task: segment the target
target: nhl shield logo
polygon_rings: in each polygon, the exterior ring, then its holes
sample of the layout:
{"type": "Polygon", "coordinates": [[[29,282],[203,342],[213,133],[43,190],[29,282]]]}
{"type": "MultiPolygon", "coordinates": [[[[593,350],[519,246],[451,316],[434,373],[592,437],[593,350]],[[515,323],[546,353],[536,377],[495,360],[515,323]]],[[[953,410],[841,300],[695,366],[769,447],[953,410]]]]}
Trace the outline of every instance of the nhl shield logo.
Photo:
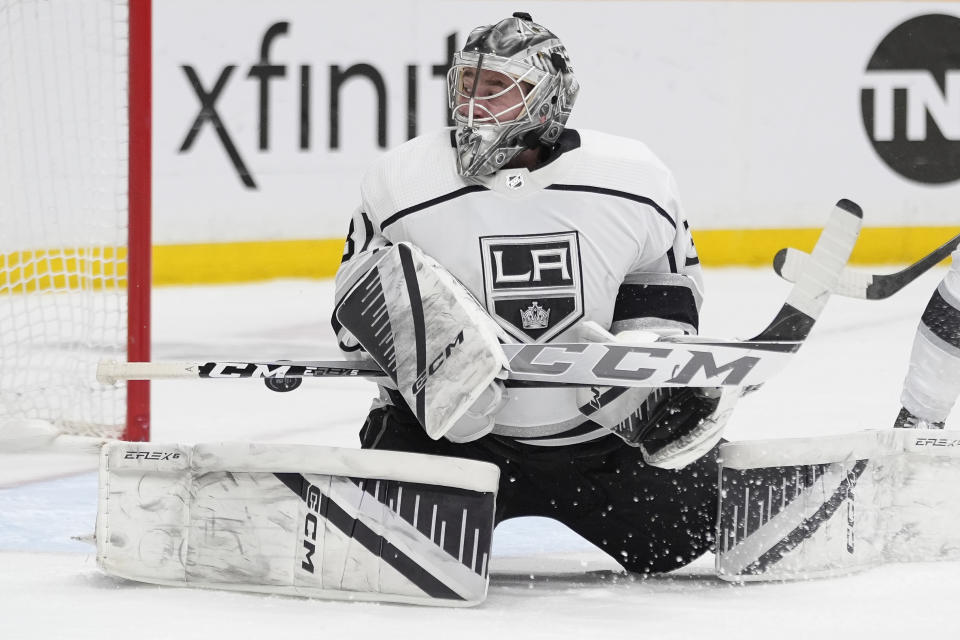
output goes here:
{"type": "Polygon", "coordinates": [[[522,342],[547,342],[577,322],[583,315],[583,288],[578,233],[574,232],[518,236],[490,236],[480,238],[485,282],[485,300],[488,313],[512,336],[522,342]]]}
{"type": "Polygon", "coordinates": [[[522,174],[509,174],[506,179],[506,183],[509,188],[514,190],[522,188],[524,185],[524,179],[522,174]]]}

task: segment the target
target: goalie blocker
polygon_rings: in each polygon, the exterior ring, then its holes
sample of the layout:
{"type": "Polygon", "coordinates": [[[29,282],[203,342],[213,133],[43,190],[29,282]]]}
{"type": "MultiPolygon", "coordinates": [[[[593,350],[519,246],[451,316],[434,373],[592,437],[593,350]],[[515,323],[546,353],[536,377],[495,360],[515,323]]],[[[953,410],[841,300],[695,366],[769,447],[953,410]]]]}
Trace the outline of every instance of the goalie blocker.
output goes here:
{"type": "Polygon", "coordinates": [[[399,243],[386,250],[376,265],[347,292],[335,310],[336,318],[357,340],[389,377],[430,437],[436,439],[446,435],[454,441],[467,441],[481,437],[493,428],[493,414],[501,404],[503,387],[498,378],[506,376],[507,360],[500,346],[502,331],[463,286],[439,264],[408,243],[399,243]]]}
{"type": "Polygon", "coordinates": [[[98,566],[109,575],[155,584],[214,588],[335,599],[368,600],[447,606],[472,606],[485,600],[499,470],[492,463],[387,451],[364,451],[300,445],[226,444],[175,445],[115,442],[102,447],[96,537],[98,566]]]}

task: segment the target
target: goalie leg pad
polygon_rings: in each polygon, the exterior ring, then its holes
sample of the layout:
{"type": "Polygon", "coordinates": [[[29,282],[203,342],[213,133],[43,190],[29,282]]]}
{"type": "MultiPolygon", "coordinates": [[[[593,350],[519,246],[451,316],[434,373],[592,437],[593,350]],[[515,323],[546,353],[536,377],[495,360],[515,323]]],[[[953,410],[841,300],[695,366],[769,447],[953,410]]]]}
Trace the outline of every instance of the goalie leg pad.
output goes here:
{"type": "Polygon", "coordinates": [[[960,559],[960,498],[955,489],[960,481],[960,432],[920,429],[869,431],[830,437],[735,442],[721,445],[720,514],[718,526],[716,566],[720,578],[737,581],[806,579],[847,573],[884,563],[960,559]]]}
{"type": "Polygon", "coordinates": [[[98,564],[107,574],[143,582],[305,596],[318,598],[386,601],[445,606],[470,606],[485,600],[499,469],[494,465],[468,460],[386,451],[362,451],[323,447],[249,444],[171,445],[117,442],[105,445],[101,453],[100,484],[96,535],[98,564]]]}

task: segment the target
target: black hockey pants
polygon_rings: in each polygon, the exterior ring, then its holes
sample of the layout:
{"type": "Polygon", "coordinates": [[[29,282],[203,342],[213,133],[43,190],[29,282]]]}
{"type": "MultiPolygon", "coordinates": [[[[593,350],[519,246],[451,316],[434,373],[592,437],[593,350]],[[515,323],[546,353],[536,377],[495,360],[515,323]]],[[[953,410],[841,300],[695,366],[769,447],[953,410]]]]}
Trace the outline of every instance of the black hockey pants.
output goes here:
{"type": "Polygon", "coordinates": [[[588,443],[559,447],[543,447],[521,444],[511,439],[490,435],[470,443],[455,444],[445,439],[431,440],[409,411],[392,406],[372,410],[360,433],[361,447],[467,458],[494,463],[501,471],[495,518],[497,523],[518,516],[543,516],[558,520],[612,556],[629,571],[647,574],[665,572],[684,566],[712,548],[717,511],[717,449],[683,469],[675,471],[654,468],[644,463],[639,448],[629,447],[614,434],[588,443]]]}

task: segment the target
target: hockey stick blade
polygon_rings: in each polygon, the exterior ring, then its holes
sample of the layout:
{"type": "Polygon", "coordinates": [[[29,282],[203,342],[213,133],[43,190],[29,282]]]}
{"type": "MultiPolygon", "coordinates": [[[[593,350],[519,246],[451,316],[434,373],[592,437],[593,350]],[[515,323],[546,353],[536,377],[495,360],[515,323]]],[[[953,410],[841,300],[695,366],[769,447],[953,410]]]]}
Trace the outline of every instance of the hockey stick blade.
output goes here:
{"type": "MultiPolygon", "coordinates": [[[[960,244],[960,235],[957,235],[921,259],[898,272],[889,274],[873,274],[848,268],[843,270],[834,293],[849,297],[873,300],[881,300],[894,295],[921,275],[948,257],[960,244]]],[[[809,255],[802,251],[794,248],[784,248],[777,253],[773,263],[774,269],[778,275],[788,281],[793,282],[809,260],[809,255]]]]}
{"type": "Polygon", "coordinates": [[[862,224],[863,210],[850,200],[842,199],[837,203],[814,248],[802,268],[797,270],[793,286],[784,304],[774,319],[754,340],[758,341],[775,340],[789,340],[798,341],[797,348],[808,335],[823,309],[843,271],[859,235],[862,224]]]}

